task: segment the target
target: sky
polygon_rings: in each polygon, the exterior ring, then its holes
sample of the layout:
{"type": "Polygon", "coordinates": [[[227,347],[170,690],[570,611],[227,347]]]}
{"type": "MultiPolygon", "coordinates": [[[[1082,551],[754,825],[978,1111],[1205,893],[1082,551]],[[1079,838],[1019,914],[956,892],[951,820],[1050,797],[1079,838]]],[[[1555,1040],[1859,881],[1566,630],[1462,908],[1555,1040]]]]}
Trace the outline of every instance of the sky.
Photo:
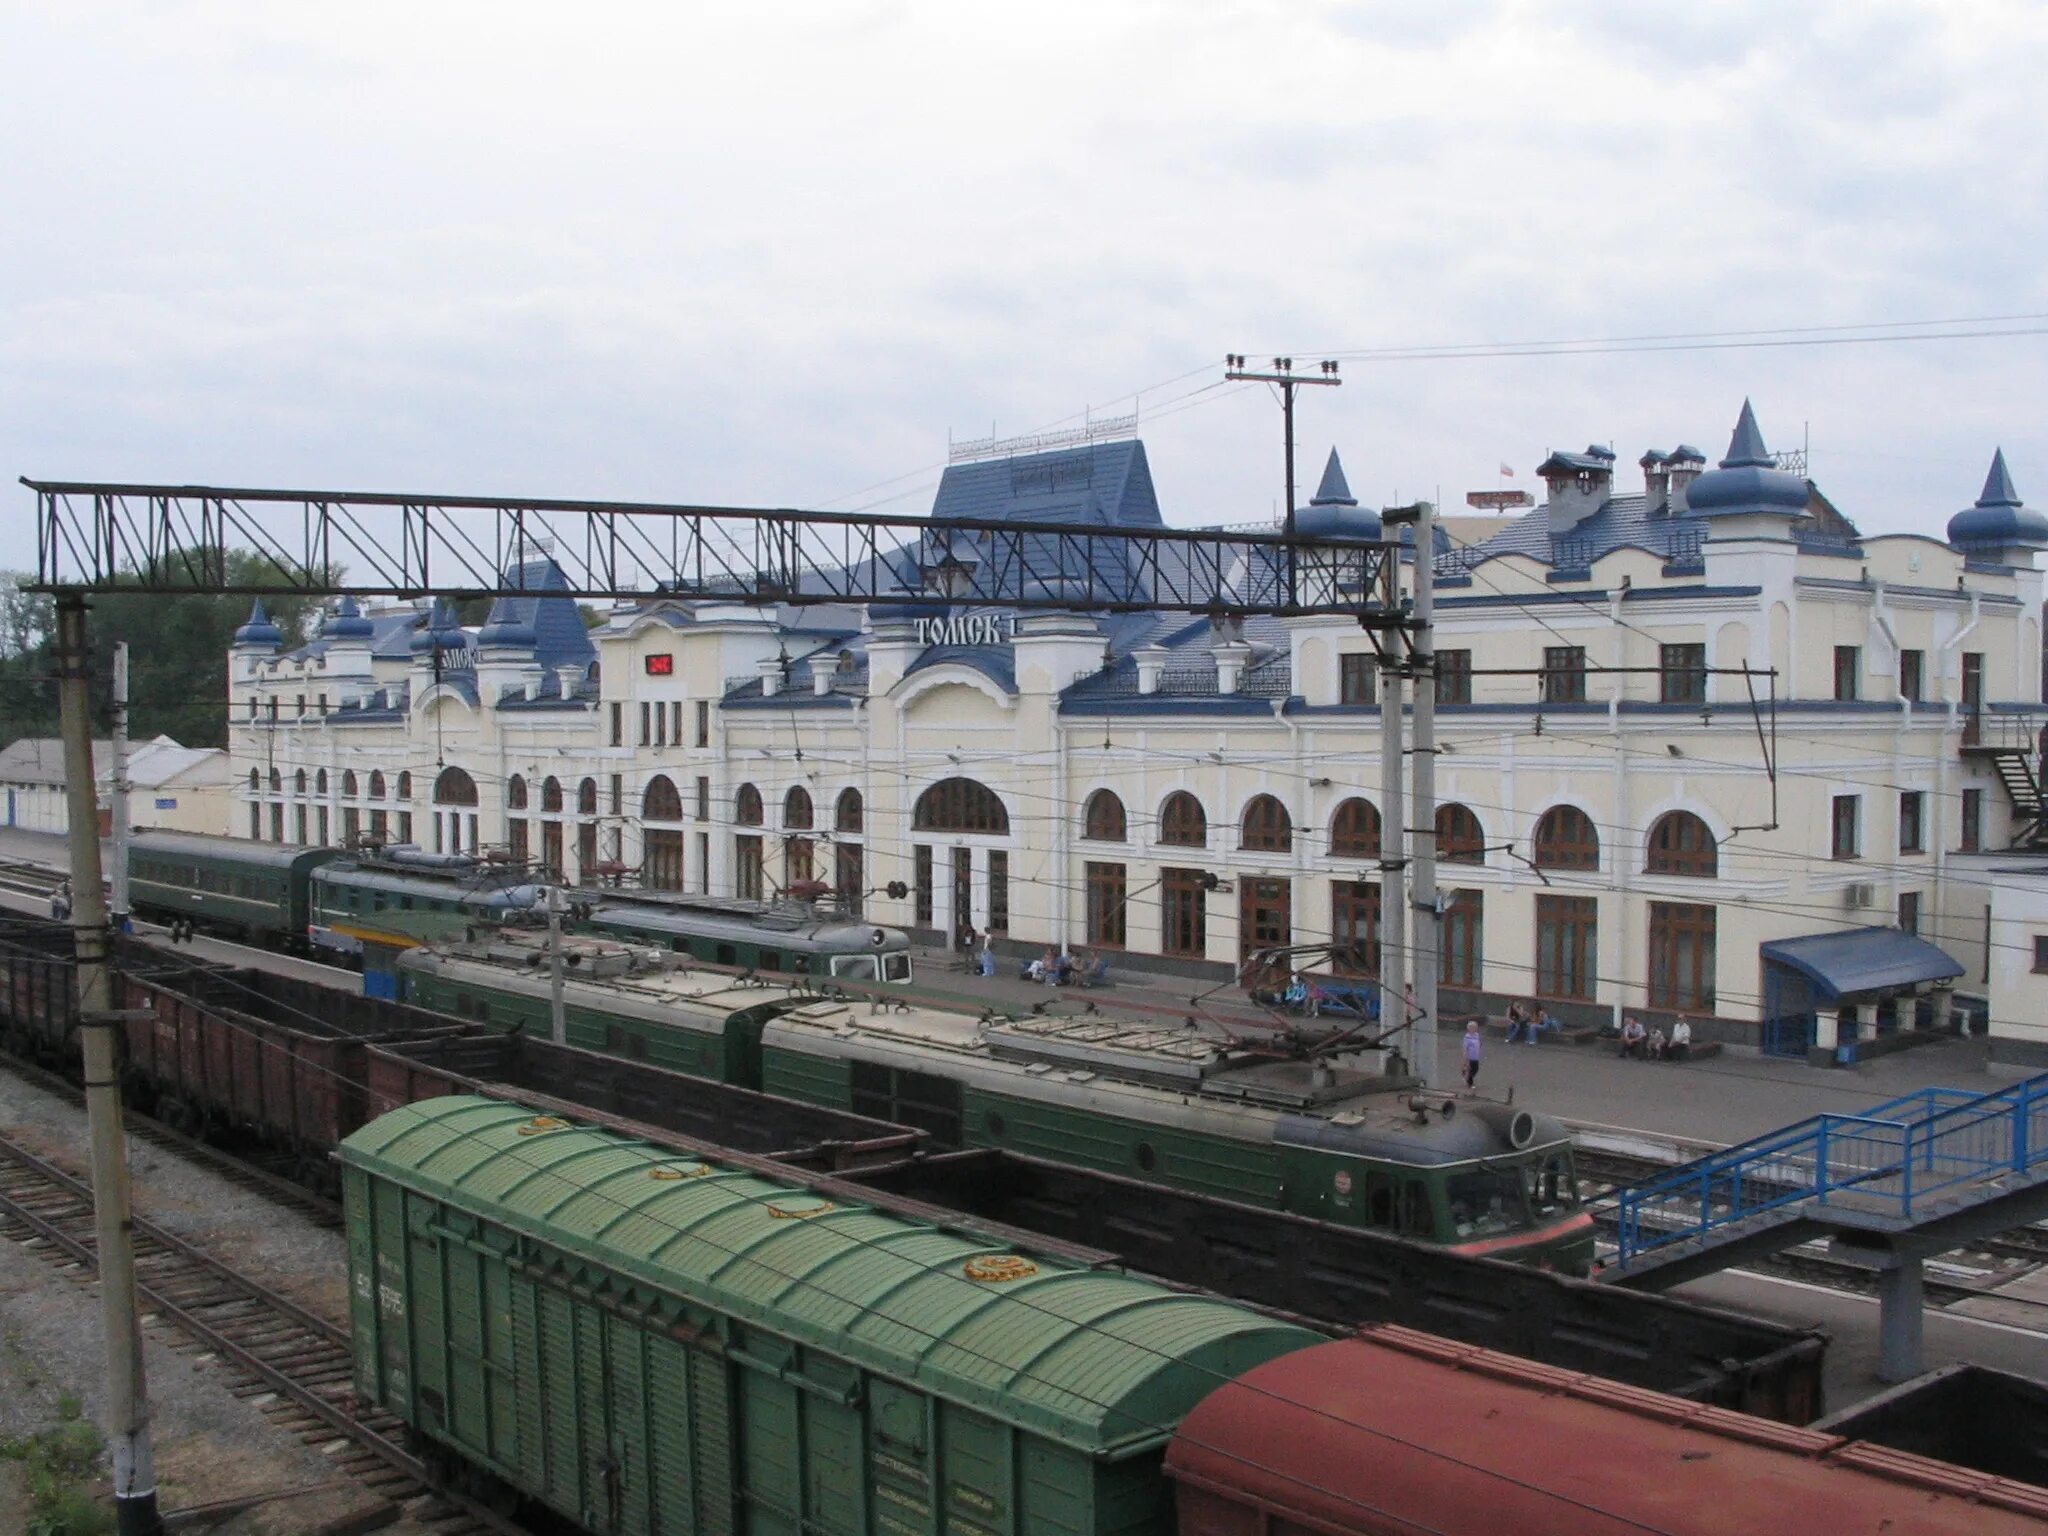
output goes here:
{"type": "Polygon", "coordinates": [[[2034,88],[2048,73],[2048,8],[2020,0],[1657,3],[1653,0],[1103,0],[529,5],[355,1],[345,6],[0,1],[0,564],[27,564],[34,500],[14,476],[923,511],[953,438],[1018,434],[1135,407],[1168,521],[1204,525],[1268,517],[1281,503],[1280,412],[1266,387],[1221,384],[1224,353],[1342,360],[1342,387],[1300,392],[1298,473],[1311,487],[1332,444],[1367,503],[1524,486],[1546,451],[1612,442],[1628,489],[1641,451],[1690,441],[1718,459],[1746,395],[1773,449],[1811,443],[1813,477],[1866,532],[1941,532],[2003,444],[2021,495],[2048,507],[2048,149],[2034,88]],[[1375,351],[1914,323],[2034,334],[1840,344],[1416,358],[1375,351]]]}

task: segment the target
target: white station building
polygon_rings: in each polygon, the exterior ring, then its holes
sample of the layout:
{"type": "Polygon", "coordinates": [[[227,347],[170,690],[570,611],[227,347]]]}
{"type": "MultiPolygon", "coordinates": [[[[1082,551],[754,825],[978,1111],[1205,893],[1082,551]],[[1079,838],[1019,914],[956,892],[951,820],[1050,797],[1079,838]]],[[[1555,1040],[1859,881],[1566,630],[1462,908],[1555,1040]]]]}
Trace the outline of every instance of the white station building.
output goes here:
{"type": "MultiPolygon", "coordinates": [[[[240,835],[324,843],[372,833],[443,850],[502,844],[569,877],[747,897],[822,879],[875,919],[946,937],[971,924],[1015,955],[1061,944],[1107,951],[1114,967],[1225,980],[1255,947],[1329,943],[1332,970],[1377,969],[1382,806],[1378,659],[1355,621],[986,611],[947,604],[948,570],[983,553],[963,531],[934,568],[905,555],[895,575],[922,607],[759,609],[706,600],[624,604],[589,629],[567,593],[500,601],[479,629],[460,628],[446,604],[363,613],[344,601],[311,644],[288,652],[258,607],[231,652],[231,739],[240,835]]],[[[1468,546],[1439,535],[1436,561],[1443,1012],[1448,1016],[1536,996],[1565,1019],[1692,1016],[1698,1038],[1817,1058],[1969,1020],[2012,1057],[2048,1060],[2048,1000],[2011,981],[2048,971],[2048,878],[2031,910],[2000,911],[2041,822],[2043,516],[2023,506],[1999,455],[1974,506],[1927,512],[1927,533],[1867,537],[1804,475],[1779,467],[1746,404],[1718,466],[1690,446],[1644,452],[1627,473],[1607,448],[1548,456],[1545,502],[1468,546]]],[[[1161,527],[1143,444],[1124,441],[949,467],[930,512],[936,531],[959,519],[1161,527]]],[[[1378,537],[1379,517],[1352,499],[1335,451],[1296,529],[1307,537],[1378,537]]],[[[1120,590],[1113,570],[1088,578],[1096,597],[1120,590]]],[[[536,555],[530,583],[566,584],[536,555]]]]}

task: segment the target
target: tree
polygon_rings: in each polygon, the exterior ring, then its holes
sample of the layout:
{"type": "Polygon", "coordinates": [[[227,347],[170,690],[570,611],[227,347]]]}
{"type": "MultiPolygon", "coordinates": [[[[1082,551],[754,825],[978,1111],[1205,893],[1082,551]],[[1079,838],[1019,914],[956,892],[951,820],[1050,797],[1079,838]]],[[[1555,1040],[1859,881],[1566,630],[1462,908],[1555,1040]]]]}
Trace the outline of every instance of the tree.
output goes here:
{"type": "MultiPolygon", "coordinates": [[[[196,591],[186,594],[114,591],[90,597],[88,628],[96,735],[109,730],[113,645],[125,639],[130,647],[130,735],[136,741],[167,733],[188,746],[226,745],[227,653],[235,630],[248,618],[249,600],[196,591]]],[[[21,592],[22,575],[0,572],[0,739],[57,735],[56,658],[51,600],[21,592]],[[17,632],[27,641],[19,650],[11,648],[17,632]]],[[[319,600],[307,595],[265,599],[266,609],[283,634],[286,649],[305,642],[318,621],[319,600]]],[[[226,554],[227,585],[284,585],[283,574],[269,556],[238,549],[226,554]]]]}

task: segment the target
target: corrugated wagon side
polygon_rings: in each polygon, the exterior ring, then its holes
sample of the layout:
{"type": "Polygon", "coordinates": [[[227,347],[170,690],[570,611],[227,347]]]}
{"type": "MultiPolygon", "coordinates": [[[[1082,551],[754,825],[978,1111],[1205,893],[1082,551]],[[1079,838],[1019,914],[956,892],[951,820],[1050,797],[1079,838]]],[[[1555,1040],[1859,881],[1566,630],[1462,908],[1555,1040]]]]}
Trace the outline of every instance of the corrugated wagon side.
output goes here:
{"type": "Polygon", "coordinates": [[[1172,1509],[1158,1462],[1180,1416],[1223,1380],[1321,1337],[1215,1298],[1180,1294],[1126,1275],[1081,1269],[734,1169],[475,1097],[443,1097],[399,1109],[363,1128],[343,1146],[357,1393],[400,1414],[426,1443],[597,1531],[700,1536],[912,1536],[1169,1531],[1172,1509]]]}

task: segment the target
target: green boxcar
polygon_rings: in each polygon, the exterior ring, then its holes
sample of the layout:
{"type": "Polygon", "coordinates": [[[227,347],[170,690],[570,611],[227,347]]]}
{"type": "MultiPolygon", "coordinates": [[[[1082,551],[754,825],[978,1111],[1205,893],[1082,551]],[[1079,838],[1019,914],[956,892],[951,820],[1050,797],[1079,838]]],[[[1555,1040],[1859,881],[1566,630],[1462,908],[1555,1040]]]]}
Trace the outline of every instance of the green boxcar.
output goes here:
{"type": "Polygon", "coordinates": [[[312,871],[336,857],[335,850],[198,834],[142,831],[134,834],[127,845],[131,908],[156,920],[188,919],[202,927],[241,934],[265,943],[296,948],[306,945],[310,919],[309,888],[312,871]]]}
{"type": "Polygon", "coordinates": [[[548,1118],[497,1101],[453,1096],[401,1107],[358,1131],[342,1145],[356,1388],[434,1443],[595,1531],[650,1536],[1082,1536],[1171,1532],[1171,1503],[1158,1467],[1164,1443],[1186,1411],[1223,1381],[1322,1337],[1231,1303],[1006,1249],[985,1240],[548,1118]]]}

